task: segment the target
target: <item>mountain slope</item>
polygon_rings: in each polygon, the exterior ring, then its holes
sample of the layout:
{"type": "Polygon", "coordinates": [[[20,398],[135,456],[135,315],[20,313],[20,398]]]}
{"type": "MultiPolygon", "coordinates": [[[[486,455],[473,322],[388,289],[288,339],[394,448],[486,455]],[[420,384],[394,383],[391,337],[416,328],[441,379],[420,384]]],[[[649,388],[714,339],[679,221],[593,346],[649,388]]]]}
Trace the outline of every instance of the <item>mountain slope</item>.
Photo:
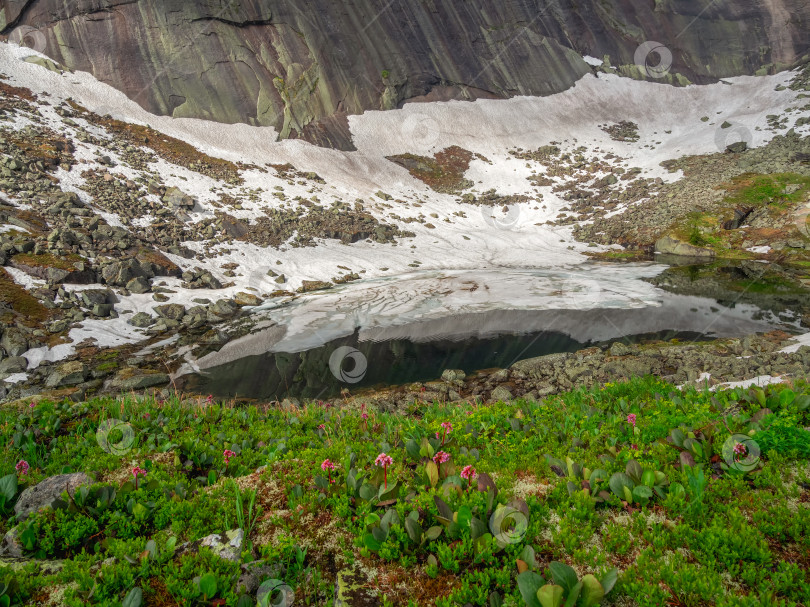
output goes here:
{"type": "Polygon", "coordinates": [[[719,78],[781,69],[799,59],[810,48],[809,6],[799,0],[738,0],[710,4],[672,0],[568,3],[527,0],[444,2],[391,2],[387,0],[356,0],[349,2],[251,0],[247,2],[106,0],[102,2],[65,3],[54,0],[0,1],[0,34],[20,38],[72,69],[86,71],[123,92],[152,113],[276,127],[282,138],[297,137],[332,147],[352,149],[346,117],[372,109],[391,109],[411,100],[503,98],[519,95],[545,95],[566,90],[591,69],[581,56],[608,57],[626,75],[645,78],[644,64],[673,63],[670,69],[654,75],[664,81],[706,83],[719,78]],[[640,45],[650,40],[663,44],[662,55],[639,52],[640,45]]]}

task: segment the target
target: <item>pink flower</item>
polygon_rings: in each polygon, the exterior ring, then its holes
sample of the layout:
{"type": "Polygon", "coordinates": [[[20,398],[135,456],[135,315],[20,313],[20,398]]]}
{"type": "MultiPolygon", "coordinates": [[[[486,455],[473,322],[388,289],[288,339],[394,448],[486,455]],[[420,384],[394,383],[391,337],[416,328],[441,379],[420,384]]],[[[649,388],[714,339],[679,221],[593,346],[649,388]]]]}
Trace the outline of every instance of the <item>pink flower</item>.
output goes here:
{"type": "Polygon", "coordinates": [[[439,451],[433,456],[433,461],[437,464],[441,464],[446,462],[450,459],[450,455],[443,451],[439,451]]]}
{"type": "Polygon", "coordinates": [[[440,435],[438,431],[436,433],[435,431],[435,436],[437,439],[440,438],[440,435]]]}
{"type": "Polygon", "coordinates": [[[21,460],[16,464],[15,468],[20,475],[23,476],[27,474],[30,467],[27,461],[21,460]]]}
{"type": "Polygon", "coordinates": [[[460,474],[462,478],[470,480],[476,476],[477,474],[476,470],[470,465],[466,465],[462,470],[460,474]]]}
{"type": "Polygon", "coordinates": [[[206,401],[208,404],[212,404],[214,399],[212,395],[210,393],[206,399],[206,401]]]}
{"type": "Polygon", "coordinates": [[[144,414],[144,416],[146,419],[150,419],[150,415],[148,412],[144,414]]]}
{"type": "Polygon", "coordinates": [[[387,490],[387,467],[392,465],[393,461],[391,457],[384,453],[380,453],[375,460],[375,465],[384,467],[384,485],[387,490]]]}
{"type": "Polygon", "coordinates": [[[444,429],[444,433],[442,437],[442,447],[445,443],[445,441],[448,433],[452,431],[453,428],[451,423],[449,422],[442,422],[440,426],[444,429]]]}
{"type": "Polygon", "coordinates": [[[636,423],[637,415],[632,413],[627,416],[627,422],[631,424],[631,425],[635,427],[636,423]]]}
{"type": "Polygon", "coordinates": [[[226,468],[231,458],[238,454],[229,449],[225,449],[223,452],[223,456],[225,460],[226,468]]]}
{"type": "Polygon", "coordinates": [[[363,420],[367,420],[368,418],[368,414],[364,412],[361,415],[361,417],[363,420]]]}
{"type": "Polygon", "coordinates": [[[735,461],[739,461],[742,457],[747,455],[748,450],[745,444],[741,443],[738,443],[734,445],[733,451],[735,455],[735,461]]]}
{"type": "Polygon", "coordinates": [[[318,427],[319,429],[324,430],[325,430],[325,424],[320,424],[318,427]]]}
{"type": "Polygon", "coordinates": [[[30,408],[34,408],[35,407],[35,403],[33,401],[31,402],[30,402],[29,406],[30,408]]]}
{"type": "Polygon", "coordinates": [[[140,476],[144,476],[147,474],[147,470],[141,468],[137,466],[132,469],[132,471],[135,482],[135,488],[137,491],[138,485],[138,477],[140,476]]]}
{"type": "Polygon", "coordinates": [[[329,459],[325,459],[322,463],[321,466],[322,470],[326,471],[327,470],[333,470],[335,467],[334,463],[332,463],[329,459]]]}

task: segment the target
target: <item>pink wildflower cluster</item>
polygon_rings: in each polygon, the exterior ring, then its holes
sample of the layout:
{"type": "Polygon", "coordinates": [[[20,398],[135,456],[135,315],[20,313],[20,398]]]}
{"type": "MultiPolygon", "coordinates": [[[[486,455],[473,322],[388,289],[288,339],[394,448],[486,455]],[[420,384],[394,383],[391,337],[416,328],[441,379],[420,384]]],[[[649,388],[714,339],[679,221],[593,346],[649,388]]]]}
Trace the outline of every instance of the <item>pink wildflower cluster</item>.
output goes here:
{"type": "Polygon", "coordinates": [[[384,485],[387,490],[387,467],[393,464],[393,459],[388,455],[384,453],[380,453],[375,460],[375,465],[380,466],[384,468],[384,485]]]}
{"type": "Polygon", "coordinates": [[[21,460],[16,464],[15,468],[20,475],[23,476],[27,474],[30,467],[27,461],[21,460]]]}
{"type": "Polygon", "coordinates": [[[444,430],[444,432],[442,438],[442,447],[445,443],[446,439],[448,433],[452,431],[453,427],[451,422],[441,422],[441,426],[444,430]]]}
{"type": "Polygon", "coordinates": [[[433,458],[434,462],[438,465],[449,461],[450,456],[447,452],[443,451],[438,451],[433,458]]]}
{"type": "Polygon", "coordinates": [[[322,462],[321,466],[322,470],[328,472],[328,479],[330,484],[334,482],[331,478],[331,471],[335,469],[335,464],[327,458],[322,462]]]}
{"type": "Polygon", "coordinates": [[[225,449],[223,452],[223,455],[225,462],[226,469],[228,467],[230,459],[235,456],[237,456],[235,452],[229,449],[225,449]]]}
{"type": "Polygon", "coordinates": [[[733,451],[738,460],[747,454],[747,446],[742,443],[738,443],[734,445],[733,451]]]}
{"type": "Polygon", "coordinates": [[[636,424],[637,415],[632,413],[627,416],[627,422],[631,424],[634,428],[636,424]]]}
{"type": "Polygon", "coordinates": [[[470,465],[466,465],[462,470],[460,474],[461,478],[468,479],[468,486],[470,485],[472,480],[477,476],[477,471],[470,465]]]}

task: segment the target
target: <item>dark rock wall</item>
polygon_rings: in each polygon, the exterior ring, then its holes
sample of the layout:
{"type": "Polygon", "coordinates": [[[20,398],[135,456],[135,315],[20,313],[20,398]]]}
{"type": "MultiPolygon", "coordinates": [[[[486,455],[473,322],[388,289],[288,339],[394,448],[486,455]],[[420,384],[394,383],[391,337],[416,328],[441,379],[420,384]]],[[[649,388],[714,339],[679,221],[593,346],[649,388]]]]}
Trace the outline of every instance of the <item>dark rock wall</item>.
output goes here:
{"type": "Polygon", "coordinates": [[[0,0],[0,33],[7,36],[23,25],[44,33],[45,53],[72,69],[83,70],[121,90],[148,110],[161,114],[275,126],[283,137],[302,137],[323,145],[350,148],[346,116],[370,109],[391,109],[411,100],[501,98],[519,95],[544,95],[564,90],[590,70],[580,55],[608,56],[626,76],[645,77],[634,64],[634,53],[641,43],[651,40],[664,44],[672,53],[672,73],[661,82],[709,82],[721,77],[782,69],[803,57],[810,45],[810,5],[802,0],[726,0],[719,2],[676,0],[343,0],[247,0],[0,0]]]}

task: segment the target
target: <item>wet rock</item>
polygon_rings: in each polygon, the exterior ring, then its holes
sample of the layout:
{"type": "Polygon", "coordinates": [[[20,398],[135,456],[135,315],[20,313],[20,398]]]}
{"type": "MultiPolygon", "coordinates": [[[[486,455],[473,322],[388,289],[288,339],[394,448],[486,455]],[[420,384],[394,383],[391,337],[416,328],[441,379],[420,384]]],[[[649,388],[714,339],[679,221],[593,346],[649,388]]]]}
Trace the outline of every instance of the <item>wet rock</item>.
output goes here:
{"type": "Polygon", "coordinates": [[[747,141],[739,141],[733,143],[726,146],[726,152],[733,153],[740,153],[748,149],[747,141]]]}
{"type": "Polygon", "coordinates": [[[244,531],[240,528],[227,531],[223,534],[213,534],[202,538],[200,545],[209,547],[213,553],[223,559],[236,562],[240,561],[242,547],[244,540],[244,531]]]}
{"type": "Polygon", "coordinates": [[[132,369],[121,370],[117,376],[110,381],[109,387],[112,391],[116,392],[145,389],[156,386],[165,385],[170,382],[170,378],[167,374],[161,373],[139,373],[132,369]]]}
{"type": "Polygon", "coordinates": [[[59,499],[63,491],[68,491],[72,496],[79,486],[92,484],[92,479],[83,472],[59,475],[48,478],[22,492],[15,506],[14,510],[18,521],[25,521],[30,514],[44,507],[49,506],[55,501],[59,499]]]}

